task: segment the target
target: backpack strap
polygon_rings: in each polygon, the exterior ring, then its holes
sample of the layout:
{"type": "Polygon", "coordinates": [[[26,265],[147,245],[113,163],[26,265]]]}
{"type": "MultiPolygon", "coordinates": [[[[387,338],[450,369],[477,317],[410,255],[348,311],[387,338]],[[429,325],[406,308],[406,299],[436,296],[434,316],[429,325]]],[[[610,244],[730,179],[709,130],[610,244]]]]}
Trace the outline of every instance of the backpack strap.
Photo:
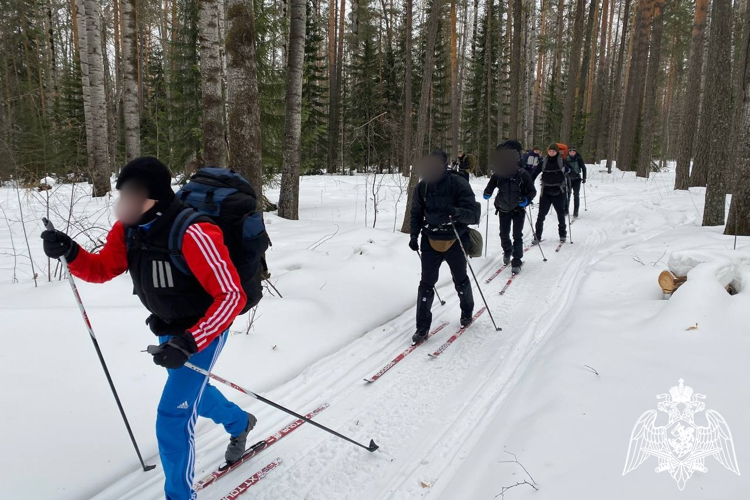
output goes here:
{"type": "Polygon", "coordinates": [[[168,248],[172,262],[179,271],[187,275],[192,274],[181,251],[185,233],[189,226],[202,216],[199,212],[191,208],[186,208],[179,213],[172,224],[168,238],[168,248]]]}

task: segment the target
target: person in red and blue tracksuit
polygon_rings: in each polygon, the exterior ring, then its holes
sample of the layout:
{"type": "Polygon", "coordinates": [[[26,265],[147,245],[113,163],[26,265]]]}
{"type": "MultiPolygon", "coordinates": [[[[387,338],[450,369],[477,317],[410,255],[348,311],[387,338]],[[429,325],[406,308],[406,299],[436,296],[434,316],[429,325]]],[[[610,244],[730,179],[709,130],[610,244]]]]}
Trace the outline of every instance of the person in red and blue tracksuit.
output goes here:
{"type": "Polygon", "coordinates": [[[186,230],[181,250],[191,274],[184,274],[171,264],[167,241],[174,219],[185,207],[171,189],[172,176],[168,169],[154,157],[136,158],[121,170],[116,186],[120,194],[116,209],[117,221],[110,231],[105,244],[99,253],[88,253],[63,232],[47,230],[42,233],[45,253],[52,258],[65,257],[73,275],[87,282],[104,283],[128,271],[133,281],[135,293],[150,313],[146,323],[161,340],[153,359],[156,364],[167,368],[168,376],[157,411],[156,432],[160,457],[165,476],[165,493],[167,500],[190,500],[198,498],[193,488],[195,453],[195,425],[198,416],[206,417],[223,426],[231,437],[225,458],[230,463],[239,459],[244,451],[248,434],[256,422],[256,418],[225,398],[203,375],[184,366],[187,361],[206,370],[211,370],[227,339],[229,327],[243,308],[247,299],[219,228],[209,220],[200,218],[186,230]]]}

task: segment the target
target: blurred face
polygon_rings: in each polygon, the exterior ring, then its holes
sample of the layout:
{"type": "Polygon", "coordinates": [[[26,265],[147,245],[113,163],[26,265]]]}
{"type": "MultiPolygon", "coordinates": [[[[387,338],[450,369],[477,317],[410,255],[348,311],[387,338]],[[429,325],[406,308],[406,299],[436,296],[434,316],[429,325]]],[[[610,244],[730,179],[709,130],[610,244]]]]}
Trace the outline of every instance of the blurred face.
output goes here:
{"type": "Polygon", "coordinates": [[[515,173],[518,167],[519,155],[518,151],[509,149],[494,150],[491,160],[491,166],[494,173],[503,177],[510,177],[515,173]]]}
{"type": "Polygon", "coordinates": [[[558,154],[557,151],[553,150],[554,149],[549,149],[547,152],[549,157],[554,157],[558,154]]]}
{"type": "Polygon", "coordinates": [[[442,160],[442,159],[436,156],[429,155],[424,157],[418,162],[417,167],[421,178],[428,182],[438,182],[445,174],[446,170],[446,166],[442,160]]]}
{"type": "Polygon", "coordinates": [[[116,203],[115,210],[115,214],[119,221],[128,226],[133,226],[141,219],[142,215],[152,208],[157,202],[148,198],[146,189],[139,185],[131,182],[126,184],[119,190],[120,196],[116,203]]]}
{"type": "Polygon", "coordinates": [[[576,150],[570,150],[569,153],[569,155],[575,157],[577,152],[576,150]]]}
{"type": "Polygon", "coordinates": [[[538,149],[534,149],[534,153],[538,155],[541,154],[541,150],[537,148],[538,149]]]}

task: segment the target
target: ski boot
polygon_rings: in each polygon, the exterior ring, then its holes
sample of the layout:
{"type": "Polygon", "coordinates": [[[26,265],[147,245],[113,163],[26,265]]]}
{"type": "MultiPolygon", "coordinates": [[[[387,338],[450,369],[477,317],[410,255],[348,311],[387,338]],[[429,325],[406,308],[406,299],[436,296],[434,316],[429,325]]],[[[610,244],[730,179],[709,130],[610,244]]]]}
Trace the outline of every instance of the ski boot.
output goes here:
{"type": "Polygon", "coordinates": [[[469,326],[473,321],[473,312],[467,312],[469,313],[462,312],[460,319],[460,324],[461,328],[465,328],[469,326]]]}
{"type": "Polygon", "coordinates": [[[562,237],[560,237],[560,243],[565,243],[566,241],[566,237],[564,236],[562,237]]]}
{"type": "Polygon", "coordinates": [[[429,334],[429,330],[428,329],[425,329],[421,330],[417,330],[413,336],[412,337],[412,341],[414,345],[419,344],[425,341],[427,338],[429,334]]]}
{"type": "Polygon", "coordinates": [[[520,273],[523,265],[522,261],[512,266],[512,271],[511,269],[512,275],[516,275],[520,273]]]}
{"type": "Polygon", "coordinates": [[[532,246],[540,244],[543,240],[538,238],[534,237],[532,241],[532,246]]]}
{"type": "Polygon", "coordinates": [[[511,261],[511,253],[504,253],[503,259],[503,263],[504,265],[508,265],[511,261]]]}
{"type": "Polygon", "coordinates": [[[248,435],[257,423],[257,418],[253,415],[247,412],[248,418],[248,423],[244,432],[237,436],[230,437],[230,442],[225,453],[225,460],[229,466],[241,459],[246,449],[246,443],[248,435]]]}

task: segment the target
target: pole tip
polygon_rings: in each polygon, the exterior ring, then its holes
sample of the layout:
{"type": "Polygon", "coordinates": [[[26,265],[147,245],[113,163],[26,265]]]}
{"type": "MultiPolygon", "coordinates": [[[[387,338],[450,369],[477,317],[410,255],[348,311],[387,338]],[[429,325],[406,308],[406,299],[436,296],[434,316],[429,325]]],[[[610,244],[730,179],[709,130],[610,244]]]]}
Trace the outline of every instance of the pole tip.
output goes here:
{"type": "Polygon", "coordinates": [[[371,440],[368,449],[368,451],[373,452],[380,448],[379,447],[371,438],[371,440]]]}
{"type": "Polygon", "coordinates": [[[156,468],[156,467],[155,463],[154,465],[148,465],[144,466],[144,472],[147,472],[152,470],[156,468]]]}
{"type": "Polygon", "coordinates": [[[496,327],[496,331],[502,331],[502,328],[500,327],[496,327]]]}

